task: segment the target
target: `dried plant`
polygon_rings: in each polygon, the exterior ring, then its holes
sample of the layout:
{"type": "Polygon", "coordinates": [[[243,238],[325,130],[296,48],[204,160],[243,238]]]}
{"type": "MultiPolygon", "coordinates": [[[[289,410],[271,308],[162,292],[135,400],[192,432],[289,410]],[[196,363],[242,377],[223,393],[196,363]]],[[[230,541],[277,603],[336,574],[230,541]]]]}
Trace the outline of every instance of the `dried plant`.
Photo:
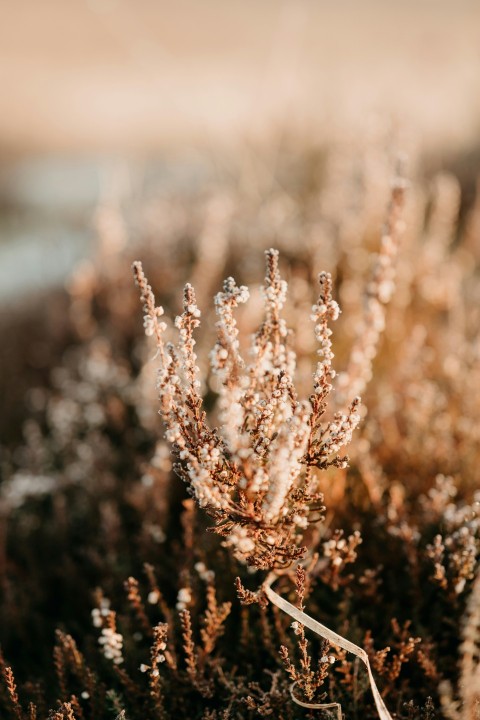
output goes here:
{"type": "MultiPolygon", "coordinates": [[[[316,703],[325,700],[326,692],[319,696],[318,691],[324,683],[328,675],[329,666],[336,661],[334,656],[329,654],[329,644],[326,640],[321,643],[320,654],[316,671],[312,667],[312,659],[308,651],[308,641],[305,634],[305,628],[300,622],[294,621],[291,626],[297,638],[297,644],[300,657],[300,665],[298,670],[290,658],[288,648],[282,645],[280,649],[280,655],[285,668],[293,682],[291,689],[293,699],[297,701],[294,691],[295,687],[311,705],[316,695],[316,703]]],[[[305,608],[304,603],[306,577],[304,569],[299,566],[296,571],[296,580],[297,606],[302,612],[305,608]]]]}
{"type": "Polygon", "coordinates": [[[155,336],[160,365],[157,384],[160,401],[160,411],[166,427],[166,436],[178,459],[176,470],[188,485],[191,493],[215,521],[215,531],[224,536],[237,557],[258,568],[266,569],[284,567],[304,556],[307,549],[299,543],[312,517],[318,519],[323,509],[314,468],[345,467],[348,459],[339,455],[339,450],[349,443],[359,419],[358,411],[359,399],[355,398],[345,413],[337,413],[326,422],[327,403],[335,374],[332,365],[333,354],[328,323],[338,317],[339,307],[332,297],[332,280],[326,272],[320,275],[320,297],[311,310],[321,359],[314,373],[313,392],[309,401],[298,400],[294,385],[295,355],[289,344],[289,332],[280,314],[286,298],[287,286],[279,274],[277,250],[266,252],[267,268],[264,286],[265,318],[252,340],[250,352],[252,360],[246,364],[241,354],[233,310],[248,300],[248,290],[229,277],[215,299],[217,315],[217,342],[211,354],[212,370],[219,379],[219,428],[210,429],[203,409],[193,330],[198,327],[200,314],[192,287],[187,285],[184,292],[183,313],[174,320],[179,333],[178,345],[165,341],[166,323],[159,320],[164,309],[156,306],[152,290],[138,262],[134,264],[134,275],[143,300],[145,333],[155,336]]]}

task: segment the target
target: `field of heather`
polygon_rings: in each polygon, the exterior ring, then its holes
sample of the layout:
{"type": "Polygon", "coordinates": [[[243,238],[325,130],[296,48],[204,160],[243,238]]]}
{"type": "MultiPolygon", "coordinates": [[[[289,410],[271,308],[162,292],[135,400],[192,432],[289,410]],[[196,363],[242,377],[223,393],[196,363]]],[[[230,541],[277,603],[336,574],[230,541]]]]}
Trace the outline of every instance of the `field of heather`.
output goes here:
{"type": "Polygon", "coordinates": [[[277,2],[127,3],[121,0],[47,1],[40,5],[21,0],[2,11],[0,133],[0,720],[303,720],[480,720],[480,18],[478,2],[277,2]]]}

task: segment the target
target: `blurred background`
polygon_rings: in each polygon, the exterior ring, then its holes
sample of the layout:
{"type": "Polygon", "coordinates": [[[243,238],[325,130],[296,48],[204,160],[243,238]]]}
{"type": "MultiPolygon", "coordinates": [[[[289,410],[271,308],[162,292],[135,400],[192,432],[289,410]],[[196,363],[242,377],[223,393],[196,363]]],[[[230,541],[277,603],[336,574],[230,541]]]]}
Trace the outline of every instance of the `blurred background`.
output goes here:
{"type": "MultiPolygon", "coordinates": [[[[380,226],[388,175],[379,172],[400,150],[410,155],[409,174],[429,176],[446,169],[460,180],[463,203],[473,201],[480,160],[480,4],[474,0],[406,0],[400,3],[377,0],[330,2],[322,0],[230,0],[178,1],[63,0],[19,0],[2,6],[0,32],[0,322],[9,339],[0,352],[1,390],[8,399],[3,424],[6,433],[23,417],[24,393],[34,384],[44,381],[70,341],[72,272],[83,267],[80,285],[111,263],[111,252],[129,244],[131,254],[146,258],[145,251],[133,249],[148,242],[156,249],[155,266],[177,245],[176,233],[188,238],[185,254],[171,263],[183,269],[171,284],[184,282],[197,252],[196,238],[220,216],[230,223],[222,194],[229,192],[240,215],[251,214],[252,222],[238,233],[241,245],[255,234],[258,248],[302,232],[295,223],[299,205],[313,202],[324,226],[329,212],[357,202],[347,188],[344,169],[349,167],[354,185],[364,173],[380,190],[373,205],[373,226],[380,226]],[[328,156],[335,158],[326,183],[333,188],[321,196],[328,156]],[[253,221],[266,199],[271,204],[264,221],[253,221]],[[81,265],[91,259],[96,269],[81,265]]],[[[130,282],[128,251],[117,271],[123,282],[130,282]]]]}
{"type": "Polygon", "coordinates": [[[397,146],[409,151],[420,146],[423,157],[441,166],[460,158],[464,165],[476,157],[480,127],[480,4],[474,0],[406,0],[400,3],[375,0],[331,2],[315,0],[275,1],[223,0],[160,2],[156,0],[73,0],[67,4],[61,0],[21,0],[3,5],[0,27],[0,77],[3,90],[0,101],[0,302],[5,303],[48,285],[62,283],[75,261],[89,253],[89,218],[114,173],[118,194],[144,194],[146,185],[183,187],[204,182],[220,160],[244,144],[263,142],[288,131],[317,143],[348,142],[388,131],[397,146]]]}

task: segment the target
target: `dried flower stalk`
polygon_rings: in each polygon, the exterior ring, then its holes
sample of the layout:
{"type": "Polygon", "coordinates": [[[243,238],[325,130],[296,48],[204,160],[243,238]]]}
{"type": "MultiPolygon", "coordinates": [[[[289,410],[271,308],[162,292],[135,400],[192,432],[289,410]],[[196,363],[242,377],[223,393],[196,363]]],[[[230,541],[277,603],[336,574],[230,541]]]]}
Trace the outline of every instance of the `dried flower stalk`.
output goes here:
{"type": "Polygon", "coordinates": [[[397,174],[393,179],[389,205],[381,237],[379,252],[375,257],[369,281],[365,293],[363,315],[358,327],[354,344],[352,348],[346,370],[339,374],[337,401],[341,403],[353,395],[363,394],[372,376],[372,363],[378,351],[379,342],[385,327],[386,307],[390,301],[395,289],[396,260],[405,224],[403,218],[407,183],[401,172],[397,170],[397,174]]]}

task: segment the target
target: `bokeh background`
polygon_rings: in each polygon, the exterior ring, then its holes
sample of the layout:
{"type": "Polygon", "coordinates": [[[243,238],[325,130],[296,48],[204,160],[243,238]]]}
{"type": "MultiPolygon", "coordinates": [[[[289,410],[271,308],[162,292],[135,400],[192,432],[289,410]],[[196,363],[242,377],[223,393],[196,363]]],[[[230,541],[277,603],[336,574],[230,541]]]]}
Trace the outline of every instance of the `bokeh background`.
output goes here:
{"type": "Polygon", "coordinates": [[[216,192],[231,181],[249,190],[258,207],[275,182],[282,164],[287,186],[296,172],[316,178],[321,153],[338,154],[340,165],[350,166],[364,157],[373,166],[380,155],[390,163],[398,151],[409,154],[409,174],[431,175],[443,169],[454,173],[462,185],[462,204],[473,199],[480,161],[480,4],[474,0],[407,0],[401,3],[376,0],[331,2],[312,0],[263,1],[181,0],[174,2],[110,0],[43,0],[20,0],[2,6],[0,32],[0,321],[8,338],[0,352],[1,386],[6,405],[1,432],[19,432],[27,388],[46,378],[65,344],[66,308],[54,299],[68,284],[75,266],[99,253],[98,208],[108,204],[123,215],[122,243],[156,235],[159,253],[174,206],[165,197],[188,202],[216,183],[216,192]],[[149,215],[148,204],[164,198],[164,206],[149,215]]]}
{"type": "Polygon", "coordinates": [[[314,0],[277,1],[229,0],[159,2],[155,0],[73,0],[16,1],[2,6],[0,29],[0,275],[0,301],[4,304],[46,286],[61,283],[77,259],[89,253],[89,218],[112,173],[121,178],[117,193],[142,195],[148,182],[181,186],[201,182],[220,161],[246,143],[267,141],[281,133],[293,132],[316,143],[347,142],[390,132],[393,144],[407,151],[421,147],[422,157],[437,166],[458,162],[469,169],[477,156],[480,131],[480,5],[474,0],[407,0],[401,3],[376,0],[331,2],[314,0]]]}

